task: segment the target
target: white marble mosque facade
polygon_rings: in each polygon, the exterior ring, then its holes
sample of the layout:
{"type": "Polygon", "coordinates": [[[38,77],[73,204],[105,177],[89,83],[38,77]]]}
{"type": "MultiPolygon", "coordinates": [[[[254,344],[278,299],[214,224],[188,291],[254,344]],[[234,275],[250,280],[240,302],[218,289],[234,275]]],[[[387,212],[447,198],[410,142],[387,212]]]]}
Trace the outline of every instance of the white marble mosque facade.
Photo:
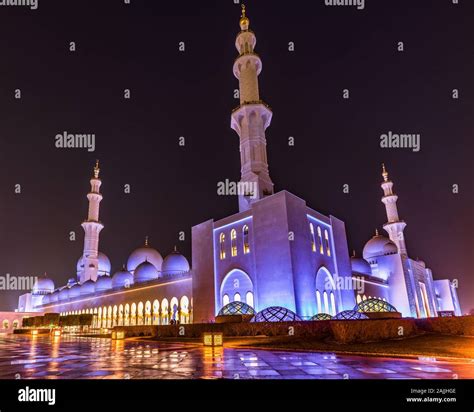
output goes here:
{"type": "Polygon", "coordinates": [[[94,313],[112,321],[117,320],[155,324],[167,324],[173,320],[183,322],[213,322],[222,306],[237,300],[248,303],[257,312],[271,306],[285,307],[306,320],[318,313],[335,314],[344,310],[352,310],[358,302],[371,298],[378,298],[389,302],[405,317],[436,317],[439,311],[450,311],[460,316],[461,311],[454,283],[447,279],[434,281],[432,271],[421,261],[410,258],[404,234],[406,223],[398,217],[397,198],[384,165],[382,172],[382,201],[387,211],[387,222],[383,227],[389,236],[377,234],[365,244],[361,257],[350,256],[344,222],[333,216],[326,216],[313,209],[302,199],[285,190],[275,193],[268,167],[265,132],[271,122],[273,112],[260,98],[258,78],[262,70],[262,61],[255,51],[256,37],[249,27],[250,23],[244,12],[236,40],[238,55],[233,70],[240,87],[240,105],[231,114],[231,126],[240,138],[241,182],[250,183],[254,192],[239,194],[239,213],[216,220],[208,220],[192,228],[192,269],[185,256],[175,250],[163,259],[162,255],[145,241],[145,245],[132,252],[125,266],[112,275],[110,259],[99,250],[99,238],[104,225],[99,221],[100,191],[99,164],[94,168],[89,199],[88,217],[82,224],[85,233],[84,250],[77,263],[76,276],[58,289],[48,277],[40,277],[32,292],[20,297],[18,312],[94,313]]]}

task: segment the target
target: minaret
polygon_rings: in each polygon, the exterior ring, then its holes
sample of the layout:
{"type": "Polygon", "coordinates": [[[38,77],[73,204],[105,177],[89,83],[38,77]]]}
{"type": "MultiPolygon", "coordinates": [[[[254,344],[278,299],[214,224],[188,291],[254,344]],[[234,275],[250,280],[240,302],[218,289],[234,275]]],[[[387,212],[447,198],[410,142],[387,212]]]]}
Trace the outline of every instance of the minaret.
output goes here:
{"type": "Polygon", "coordinates": [[[270,124],[272,117],[272,110],[260,99],[259,92],[258,77],[262,69],[262,62],[260,58],[254,51],[256,43],[256,36],[249,28],[250,21],[246,15],[245,5],[242,5],[242,15],[240,21],[241,30],[237,36],[235,44],[239,54],[234,63],[233,70],[235,77],[239,80],[240,98],[240,104],[233,112],[231,116],[231,127],[236,131],[240,138],[241,170],[240,188],[246,188],[239,192],[239,210],[244,211],[248,209],[251,203],[273,194],[273,184],[269,175],[267,157],[265,131],[270,124]]]}
{"type": "Polygon", "coordinates": [[[93,172],[93,176],[90,181],[91,187],[91,191],[86,195],[89,201],[88,218],[82,224],[85,234],[83,256],[83,261],[84,269],[80,275],[80,283],[83,283],[88,280],[96,281],[98,276],[98,257],[99,235],[104,226],[99,221],[99,209],[100,203],[103,197],[99,190],[102,183],[99,177],[99,162],[97,161],[93,172]]]}
{"type": "Polygon", "coordinates": [[[388,172],[387,172],[384,164],[382,164],[382,175],[384,180],[381,185],[384,192],[384,195],[381,200],[385,204],[387,216],[387,223],[385,223],[383,227],[389,235],[390,239],[397,245],[399,253],[403,255],[407,255],[406,246],[403,231],[406,226],[405,222],[399,219],[397,207],[397,202],[398,196],[393,191],[393,183],[388,178],[388,172]]]}

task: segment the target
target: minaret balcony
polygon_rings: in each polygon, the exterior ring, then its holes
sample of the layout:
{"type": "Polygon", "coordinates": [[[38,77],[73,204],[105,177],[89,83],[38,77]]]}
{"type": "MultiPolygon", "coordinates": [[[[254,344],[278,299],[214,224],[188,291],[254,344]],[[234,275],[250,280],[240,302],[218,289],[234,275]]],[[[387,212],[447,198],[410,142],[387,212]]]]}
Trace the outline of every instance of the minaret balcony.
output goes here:
{"type": "Polygon", "coordinates": [[[233,67],[233,71],[235,78],[239,79],[242,66],[244,65],[246,61],[250,61],[254,64],[257,76],[261,74],[262,68],[262,62],[258,54],[254,52],[246,52],[241,54],[235,59],[233,67]]]}
{"type": "Polygon", "coordinates": [[[269,106],[262,101],[258,101],[251,101],[245,102],[232,111],[231,118],[231,128],[237,132],[241,137],[241,131],[244,119],[248,121],[251,117],[254,112],[260,117],[263,127],[263,131],[267,129],[271,122],[272,117],[273,113],[269,106]]]}
{"type": "Polygon", "coordinates": [[[241,109],[243,107],[253,105],[262,105],[267,109],[271,111],[272,111],[271,107],[266,103],[262,100],[257,100],[259,101],[248,101],[241,104],[232,110],[232,113],[234,113],[241,109]]]}

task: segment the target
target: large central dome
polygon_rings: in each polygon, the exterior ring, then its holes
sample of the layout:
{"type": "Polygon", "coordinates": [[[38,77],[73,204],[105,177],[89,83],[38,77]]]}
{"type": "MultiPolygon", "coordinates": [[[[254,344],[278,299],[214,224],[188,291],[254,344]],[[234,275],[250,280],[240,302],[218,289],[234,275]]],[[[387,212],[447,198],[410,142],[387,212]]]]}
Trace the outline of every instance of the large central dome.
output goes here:
{"type": "Polygon", "coordinates": [[[134,273],[135,269],[141,264],[146,261],[150,263],[155,267],[157,271],[161,271],[162,267],[163,259],[160,253],[155,249],[149,246],[147,237],[144,246],[137,249],[132,252],[129,257],[127,263],[127,270],[132,273],[134,273]]]}

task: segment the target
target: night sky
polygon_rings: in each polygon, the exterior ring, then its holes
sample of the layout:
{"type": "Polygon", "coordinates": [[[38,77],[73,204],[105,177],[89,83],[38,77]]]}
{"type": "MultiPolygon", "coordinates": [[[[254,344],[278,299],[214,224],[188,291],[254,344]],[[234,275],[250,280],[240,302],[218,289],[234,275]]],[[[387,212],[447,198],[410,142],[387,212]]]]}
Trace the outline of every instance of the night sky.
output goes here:
{"type": "MultiPolygon", "coordinates": [[[[86,217],[89,180],[96,157],[101,161],[102,194],[101,221],[105,224],[99,247],[112,261],[113,271],[119,269],[133,249],[142,245],[146,234],[164,257],[176,246],[191,260],[191,227],[211,218],[219,219],[239,211],[236,197],[216,196],[217,181],[240,179],[239,138],[230,127],[230,111],[239,104],[233,94],[238,85],[231,68],[237,53],[234,44],[241,8],[231,0],[183,1],[132,0],[129,6],[123,0],[39,1],[38,11],[22,7],[0,7],[0,234],[0,275],[39,275],[47,271],[59,287],[76,274],[76,262],[82,252],[83,234],[80,224],[86,217]],[[63,132],[96,134],[96,150],[55,148],[55,135],[63,132]],[[124,89],[131,89],[131,100],[123,99],[124,89]],[[180,230],[188,235],[183,243],[178,240],[180,230]],[[71,230],[77,233],[77,241],[68,240],[71,230]],[[69,52],[69,42],[76,42],[76,52],[69,52]],[[123,193],[125,184],[131,185],[131,194],[123,193]],[[179,42],[185,42],[185,52],[179,52],[179,42]],[[15,99],[15,89],[21,89],[21,99],[15,99]],[[15,184],[21,184],[21,194],[15,194],[15,184]],[[185,138],[185,147],[178,146],[180,136],[185,138]]],[[[306,200],[309,206],[346,222],[349,246],[360,255],[364,244],[386,220],[381,187],[381,162],[385,162],[397,194],[400,217],[408,223],[405,233],[409,255],[423,259],[433,270],[434,278],[459,278],[459,293],[464,313],[474,308],[473,265],[473,220],[474,53],[473,1],[465,0],[454,6],[451,0],[366,0],[365,8],[324,6],[324,0],[247,0],[247,11],[257,38],[256,51],[264,61],[260,82],[261,97],[272,107],[275,116],[267,134],[269,169],[276,191],[285,189],[306,200]],[[421,150],[379,148],[381,133],[421,133],[421,150]],[[397,51],[398,41],[404,42],[405,52],[397,51]],[[459,99],[452,99],[452,89],[459,89],[459,99]],[[343,99],[343,89],[350,90],[350,99],[343,99]],[[295,147],[288,146],[288,137],[295,137],[295,147]],[[288,42],[294,42],[295,52],[288,51],[288,42]],[[343,184],[349,184],[350,194],[343,193],[343,184]],[[453,194],[452,185],[459,185],[459,194],[453,194]]],[[[0,292],[0,310],[15,309],[19,292],[0,292]]]]}

